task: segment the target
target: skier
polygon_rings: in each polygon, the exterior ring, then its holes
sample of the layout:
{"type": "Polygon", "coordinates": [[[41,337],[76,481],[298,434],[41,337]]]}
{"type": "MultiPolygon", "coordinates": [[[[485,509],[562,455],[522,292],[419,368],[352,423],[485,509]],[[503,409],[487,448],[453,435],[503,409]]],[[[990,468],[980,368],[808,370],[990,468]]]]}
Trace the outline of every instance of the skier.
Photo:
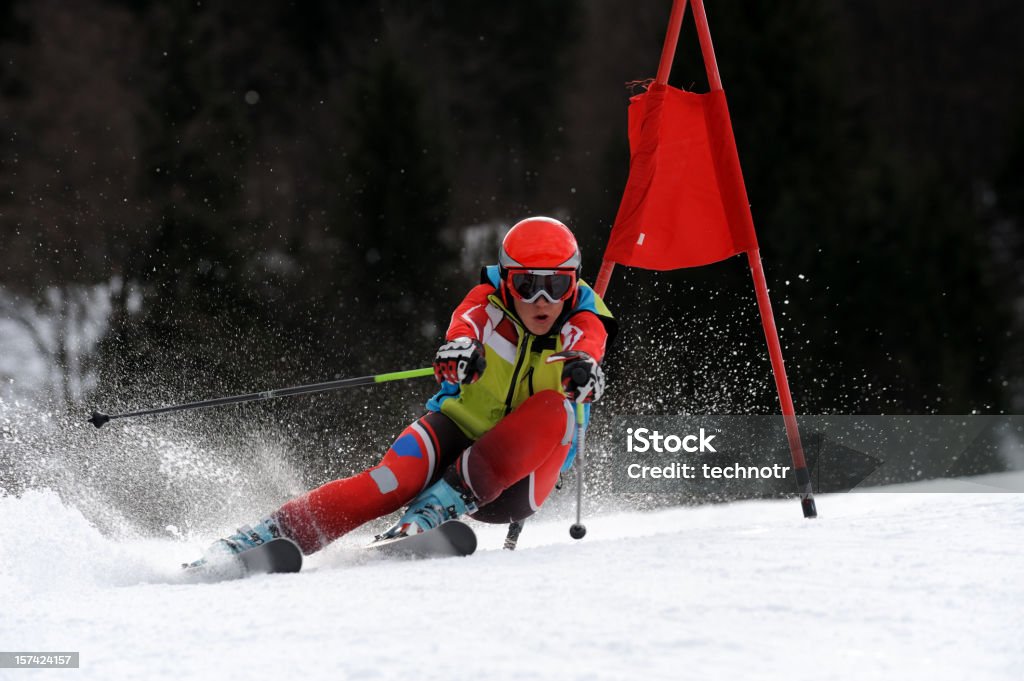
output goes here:
{"type": "Polygon", "coordinates": [[[576,424],[574,403],[583,403],[589,417],[589,403],[600,398],[606,381],[600,365],[613,321],[604,303],[579,277],[581,260],[575,237],[563,223],[547,217],[532,217],[515,224],[501,242],[499,264],[482,268],[481,281],[454,311],[444,344],[438,349],[433,367],[441,389],[426,403],[427,413],[400,433],[379,464],[353,476],[328,483],[290,501],[259,522],[215,543],[197,564],[218,553],[235,555],[278,537],[290,538],[308,555],[364,523],[408,506],[398,523],[380,537],[385,538],[422,533],[462,514],[483,522],[502,523],[524,519],[539,508],[573,460],[576,424]]]}

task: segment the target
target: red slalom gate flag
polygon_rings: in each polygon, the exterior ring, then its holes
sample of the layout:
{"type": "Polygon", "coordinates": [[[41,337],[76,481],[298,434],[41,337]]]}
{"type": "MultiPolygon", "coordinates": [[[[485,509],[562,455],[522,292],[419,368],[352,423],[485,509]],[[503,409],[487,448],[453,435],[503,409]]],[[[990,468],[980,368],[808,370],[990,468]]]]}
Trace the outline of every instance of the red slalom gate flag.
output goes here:
{"type": "Polygon", "coordinates": [[[663,270],[706,265],[758,247],[723,90],[715,90],[705,94],[689,93],[655,81],[645,93],[632,97],[628,113],[628,134],[631,152],[629,176],[605,255],[607,261],[646,269],[663,270]]]}
{"type": "Polygon", "coordinates": [[[802,446],[772,310],[723,89],[702,0],[690,0],[711,92],[704,94],[687,93],[666,85],[688,0],[674,0],[656,79],[645,93],[632,98],[629,111],[630,173],[594,290],[604,297],[615,264],[660,270],[706,265],[745,251],[750,269],[786,428],[802,508],[805,518],[817,517],[811,480],[802,446]]]}

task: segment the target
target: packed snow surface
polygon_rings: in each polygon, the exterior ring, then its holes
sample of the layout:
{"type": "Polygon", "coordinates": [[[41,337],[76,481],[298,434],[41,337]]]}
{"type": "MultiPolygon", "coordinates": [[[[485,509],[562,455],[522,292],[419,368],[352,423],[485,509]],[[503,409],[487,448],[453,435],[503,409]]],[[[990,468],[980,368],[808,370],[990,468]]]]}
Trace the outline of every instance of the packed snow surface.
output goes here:
{"type": "MultiPolygon", "coordinates": [[[[201,542],[106,537],[49,491],[29,491],[20,498],[0,497],[0,651],[80,651],[80,670],[0,670],[0,679],[407,679],[849,679],[1021,679],[1024,672],[1024,493],[921,491],[819,496],[819,519],[803,520],[796,500],[760,501],[590,517],[586,539],[575,541],[568,536],[569,518],[542,517],[526,524],[517,552],[501,551],[504,528],[476,524],[482,548],[472,557],[406,562],[379,560],[358,549],[368,536],[358,532],[308,560],[304,572],[214,584],[176,585],[177,565],[198,555],[201,542]]],[[[1020,474],[1005,474],[1021,489],[1020,474]]]]}

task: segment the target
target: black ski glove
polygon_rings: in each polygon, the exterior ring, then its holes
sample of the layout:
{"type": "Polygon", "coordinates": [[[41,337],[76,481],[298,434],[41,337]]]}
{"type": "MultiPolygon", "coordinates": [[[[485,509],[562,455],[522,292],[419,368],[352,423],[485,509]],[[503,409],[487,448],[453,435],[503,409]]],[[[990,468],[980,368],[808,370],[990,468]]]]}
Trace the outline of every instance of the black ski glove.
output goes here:
{"type": "Polygon", "coordinates": [[[563,389],[567,397],[577,403],[595,402],[601,398],[605,385],[605,374],[595,359],[584,352],[576,351],[564,351],[550,356],[546,361],[550,363],[563,361],[562,379],[563,389]]]}
{"type": "Polygon", "coordinates": [[[478,380],[486,368],[485,349],[482,343],[478,340],[466,337],[462,337],[447,342],[438,349],[433,364],[436,379],[439,383],[443,381],[460,384],[471,384],[478,380]]]}

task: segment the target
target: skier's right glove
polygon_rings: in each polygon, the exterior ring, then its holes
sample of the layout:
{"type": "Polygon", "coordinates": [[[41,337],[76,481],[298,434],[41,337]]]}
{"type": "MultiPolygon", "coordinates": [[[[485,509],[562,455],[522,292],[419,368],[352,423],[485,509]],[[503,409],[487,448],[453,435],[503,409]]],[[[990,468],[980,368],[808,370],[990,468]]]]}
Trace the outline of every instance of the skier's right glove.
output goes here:
{"type": "Polygon", "coordinates": [[[578,403],[585,403],[594,402],[600,399],[603,393],[605,385],[605,376],[603,370],[595,359],[585,352],[569,350],[551,355],[546,361],[547,363],[564,362],[562,373],[562,379],[564,394],[571,400],[578,403]]]}
{"type": "Polygon", "coordinates": [[[482,343],[478,340],[466,337],[461,337],[447,342],[440,347],[433,362],[435,377],[438,383],[445,381],[457,384],[471,384],[478,380],[486,368],[485,349],[482,343]]]}

